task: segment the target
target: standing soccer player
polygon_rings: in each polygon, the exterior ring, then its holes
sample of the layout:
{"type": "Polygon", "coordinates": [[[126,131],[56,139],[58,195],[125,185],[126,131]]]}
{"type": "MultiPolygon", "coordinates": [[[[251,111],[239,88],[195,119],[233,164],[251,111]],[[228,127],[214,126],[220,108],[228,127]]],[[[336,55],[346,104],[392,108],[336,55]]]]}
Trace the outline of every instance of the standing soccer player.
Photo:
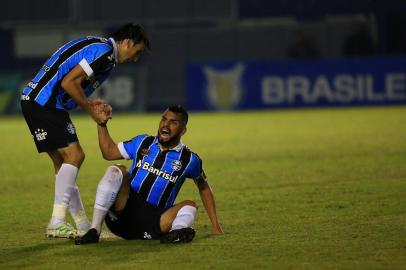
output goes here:
{"type": "Polygon", "coordinates": [[[97,190],[91,229],[83,237],[75,239],[76,244],[98,243],[102,225],[104,219],[111,232],[125,239],[160,239],[162,243],[176,243],[191,242],[196,233],[192,227],[195,219],[197,207],[195,201],[187,200],[174,204],[176,197],[186,178],[190,178],[195,181],[202,201],[212,224],[212,234],[224,234],[218,221],[213,193],[204,173],[201,159],[181,142],[181,137],[185,134],[188,117],[187,111],[182,106],[170,106],[165,110],[160,121],[157,136],[139,135],[128,141],[116,144],[110,136],[106,125],[98,125],[99,145],[104,158],[108,160],[129,159],[133,161],[131,167],[128,172],[125,166],[119,164],[108,168],[99,183],[97,190]]]}
{"type": "Polygon", "coordinates": [[[127,24],[115,32],[109,39],[91,36],[76,39],[62,46],[48,59],[34,78],[23,91],[21,97],[21,105],[22,111],[39,153],[46,152],[52,160],[56,174],[54,202],[52,216],[46,230],[46,237],[63,237],[71,238],[89,229],[90,225],[85,213],[76,182],[76,178],[80,167],[84,160],[85,155],[79,143],[75,127],[72,122],[67,111],[79,106],[92,117],[95,122],[99,124],[106,122],[111,116],[111,107],[102,100],[92,100],[88,98],[95,90],[109,75],[112,69],[118,64],[137,60],[145,48],[150,48],[149,40],[141,25],[127,24]],[[65,218],[68,207],[76,224],[77,230],[67,223],[65,218]],[[97,112],[101,104],[105,113],[97,112]]]}

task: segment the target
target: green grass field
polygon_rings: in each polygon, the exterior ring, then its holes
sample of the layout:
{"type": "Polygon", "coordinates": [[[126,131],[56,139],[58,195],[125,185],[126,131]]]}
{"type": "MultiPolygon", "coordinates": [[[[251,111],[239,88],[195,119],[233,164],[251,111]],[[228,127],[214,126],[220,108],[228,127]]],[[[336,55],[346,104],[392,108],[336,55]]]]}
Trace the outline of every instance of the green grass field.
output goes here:
{"type": "MultiPolygon", "coordinates": [[[[237,113],[192,113],[187,133],[182,140],[203,158],[206,172],[216,197],[219,217],[226,235],[214,237],[210,236],[210,223],[201,205],[195,226],[197,234],[193,243],[173,246],[161,245],[156,241],[128,241],[112,238],[104,240],[97,245],[75,246],[72,241],[63,239],[49,240],[44,238],[44,231],[52,210],[54,177],[49,158],[44,154],[38,155],[22,117],[0,118],[0,137],[2,142],[0,161],[0,269],[275,269],[405,269],[406,261],[406,106],[397,107],[287,110],[237,113]]],[[[77,181],[89,216],[91,216],[96,186],[106,167],[113,163],[102,160],[98,147],[96,129],[89,116],[76,116],[72,117],[76,125],[81,143],[87,155],[77,181]]],[[[118,141],[129,139],[140,133],[155,134],[160,118],[158,114],[144,115],[116,115],[109,125],[112,136],[118,141]]],[[[190,180],[184,186],[177,200],[192,199],[201,204],[197,190],[190,180]]]]}

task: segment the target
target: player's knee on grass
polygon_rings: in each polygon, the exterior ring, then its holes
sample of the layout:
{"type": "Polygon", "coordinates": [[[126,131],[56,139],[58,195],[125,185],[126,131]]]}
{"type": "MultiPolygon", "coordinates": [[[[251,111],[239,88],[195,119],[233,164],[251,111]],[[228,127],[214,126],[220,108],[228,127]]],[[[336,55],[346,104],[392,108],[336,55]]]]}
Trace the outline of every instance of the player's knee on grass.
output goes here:
{"type": "Polygon", "coordinates": [[[179,230],[185,228],[191,228],[194,222],[196,215],[197,209],[196,204],[192,201],[185,201],[185,205],[181,206],[177,213],[175,218],[172,223],[171,227],[171,231],[174,230],[179,230]]]}
{"type": "Polygon", "coordinates": [[[162,214],[160,222],[161,232],[165,233],[169,232],[172,227],[173,223],[175,220],[179,212],[183,207],[187,206],[186,208],[191,207],[189,208],[194,208],[195,210],[193,214],[193,221],[197,209],[197,205],[194,201],[190,200],[185,200],[168,209],[167,211],[162,214]]]}

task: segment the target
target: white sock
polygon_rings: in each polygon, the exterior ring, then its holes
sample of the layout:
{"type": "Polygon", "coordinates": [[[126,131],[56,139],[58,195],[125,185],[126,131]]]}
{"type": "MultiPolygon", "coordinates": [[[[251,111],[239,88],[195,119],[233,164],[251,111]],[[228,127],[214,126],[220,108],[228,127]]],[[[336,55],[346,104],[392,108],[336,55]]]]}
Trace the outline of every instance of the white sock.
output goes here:
{"type": "Polygon", "coordinates": [[[185,205],[187,206],[183,206],[178,212],[177,215],[174,220],[170,231],[178,229],[187,228],[192,227],[193,224],[195,219],[197,209],[194,207],[189,205],[185,205]]]}
{"type": "Polygon", "coordinates": [[[50,223],[51,226],[55,226],[65,222],[66,210],[68,206],[72,192],[73,188],[75,185],[76,179],[78,172],[78,168],[70,164],[63,163],[61,167],[56,176],[55,187],[55,194],[53,211],[52,216],[50,223]]]}
{"type": "Polygon", "coordinates": [[[121,171],[118,167],[114,166],[107,167],[107,169],[103,177],[100,181],[98,185],[94,207],[94,211],[93,216],[92,223],[91,227],[96,229],[100,235],[102,225],[105,217],[108,211],[115,201],[122,182],[123,176],[121,171]]]}
{"type": "Polygon", "coordinates": [[[90,228],[90,223],[86,215],[84,207],[81,198],[79,189],[77,185],[75,185],[72,190],[71,197],[68,207],[71,215],[75,222],[77,230],[82,231],[88,231],[90,228]]]}

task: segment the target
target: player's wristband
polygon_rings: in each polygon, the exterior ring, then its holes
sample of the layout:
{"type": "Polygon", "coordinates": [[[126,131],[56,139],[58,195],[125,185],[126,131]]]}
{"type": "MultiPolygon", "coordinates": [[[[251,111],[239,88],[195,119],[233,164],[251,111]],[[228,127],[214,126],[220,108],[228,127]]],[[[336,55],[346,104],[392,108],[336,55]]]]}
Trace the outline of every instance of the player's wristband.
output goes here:
{"type": "Polygon", "coordinates": [[[105,122],[103,123],[97,123],[98,125],[102,127],[106,127],[107,125],[105,122]]]}

